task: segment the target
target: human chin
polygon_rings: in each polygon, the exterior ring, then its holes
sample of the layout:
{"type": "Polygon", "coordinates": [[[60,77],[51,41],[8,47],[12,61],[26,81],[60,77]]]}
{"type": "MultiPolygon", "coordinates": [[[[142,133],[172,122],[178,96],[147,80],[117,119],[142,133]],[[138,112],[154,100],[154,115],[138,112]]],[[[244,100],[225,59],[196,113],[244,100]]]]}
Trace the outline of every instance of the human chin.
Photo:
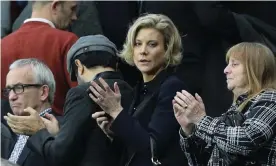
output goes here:
{"type": "Polygon", "coordinates": [[[228,82],[227,85],[227,89],[231,91],[232,91],[234,87],[228,82]]]}
{"type": "Polygon", "coordinates": [[[11,108],[14,115],[20,116],[24,115],[25,112],[24,112],[22,107],[15,106],[11,108]]]}
{"type": "Polygon", "coordinates": [[[147,73],[151,71],[151,68],[148,66],[141,65],[137,66],[138,70],[143,73],[147,73]]]}

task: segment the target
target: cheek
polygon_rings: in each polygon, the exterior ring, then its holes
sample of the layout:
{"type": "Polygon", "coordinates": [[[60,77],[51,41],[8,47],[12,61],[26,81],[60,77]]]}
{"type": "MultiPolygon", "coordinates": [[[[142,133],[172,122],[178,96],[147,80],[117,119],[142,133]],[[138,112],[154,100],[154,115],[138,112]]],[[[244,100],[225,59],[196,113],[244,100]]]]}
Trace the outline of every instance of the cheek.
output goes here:
{"type": "Polygon", "coordinates": [[[246,84],[246,80],[244,76],[239,76],[238,78],[237,76],[236,83],[238,86],[242,86],[246,84]]]}
{"type": "Polygon", "coordinates": [[[29,105],[33,105],[33,104],[38,102],[40,99],[40,97],[39,92],[35,91],[27,93],[26,93],[24,97],[26,102],[25,103],[29,105]]]}
{"type": "Polygon", "coordinates": [[[161,66],[164,64],[165,64],[166,60],[163,52],[162,52],[158,54],[155,55],[157,56],[154,56],[154,61],[156,65],[161,66]]]}
{"type": "Polygon", "coordinates": [[[134,51],[133,58],[132,56],[134,64],[137,65],[138,61],[138,57],[136,53],[134,51]]]}
{"type": "Polygon", "coordinates": [[[74,12],[72,12],[71,10],[67,12],[66,17],[67,15],[67,20],[71,20],[72,16],[73,18],[74,12]]]}

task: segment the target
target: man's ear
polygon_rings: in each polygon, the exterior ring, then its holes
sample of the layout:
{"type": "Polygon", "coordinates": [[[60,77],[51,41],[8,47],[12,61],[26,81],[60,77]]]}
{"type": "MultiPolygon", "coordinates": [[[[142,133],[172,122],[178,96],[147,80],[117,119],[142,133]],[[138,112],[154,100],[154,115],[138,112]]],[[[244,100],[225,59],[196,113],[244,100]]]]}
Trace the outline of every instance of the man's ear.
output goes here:
{"type": "Polygon", "coordinates": [[[78,75],[82,75],[84,72],[84,67],[80,61],[81,60],[77,59],[74,61],[76,66],[77,66],[77,69],[78,75]]]}
{"type": "Polygon", "coordinates": [[[41,87],[41,91],[40,96],[41,101],[46,101],[48,99],[49,95],[49,90],[50,90],[48,86],[49,85],[44,85],[41,87]]]}
{"type": "Polygon", "coordinates": [[[51,5],[51,9],[54,13],[55,14],[56,14],[61,3],[61,1],[57,0],[53,0],[55,1],[52,1],[51,5]]]}

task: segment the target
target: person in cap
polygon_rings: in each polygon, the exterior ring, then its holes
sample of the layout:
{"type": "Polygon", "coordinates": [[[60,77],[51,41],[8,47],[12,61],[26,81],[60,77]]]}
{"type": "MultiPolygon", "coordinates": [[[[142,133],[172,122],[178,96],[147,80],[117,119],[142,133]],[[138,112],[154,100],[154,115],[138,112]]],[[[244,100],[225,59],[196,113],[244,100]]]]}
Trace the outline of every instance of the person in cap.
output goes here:
{"type": "Polygon", "coordinates": [[[64,118],[57,135],[53,136],[46,129],[59,128],[55,123],[49,124],[44,129],[40,130],[28,139],[28,145],[31,149],[38,152],[50,165],[79,166],[93,165],[100,166],[112,165],[116,162],[109,156],[108,143],[107,145],[108,139],[98,126],[95,120],[91,121],[91,114],[101,110],[89,97],[89,91],[90,81],[95,80],[99,77],[103,78],[108,84],[113,85],[116,81],[121,89],[123,98],[122,103],[125,107],[128,107],[128,103],[130,103],[132,94],[132,89],[123,79],[120,73],[115,70],[118,62],[117,51],[116,46],[108,39],[104,36],[100,35],[93,35],[89,36],[81,37],[70,49],[67,55],[67,67],[71,80],[73,81],[77,80],[79,85],[76,87],[70,89],[67,94],[64,109],[64,118]]]}

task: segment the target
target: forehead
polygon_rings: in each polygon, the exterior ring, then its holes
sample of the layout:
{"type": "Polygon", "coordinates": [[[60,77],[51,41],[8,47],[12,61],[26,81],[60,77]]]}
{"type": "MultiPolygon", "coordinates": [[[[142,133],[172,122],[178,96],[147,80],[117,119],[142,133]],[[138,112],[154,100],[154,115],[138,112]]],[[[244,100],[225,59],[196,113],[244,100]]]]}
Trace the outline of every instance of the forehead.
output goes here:
{"type": "Polygon", "coordinates": [[[237,48],[238,47],[233,47],[235,48],[232,48],[228,51],[226,55],[227,61],[233,60],[242,61],[243,61],[245,57],[244,52],[244,51],[237,48]]]}
{"type": "Polygon", "coordinates": [[[32,78],[34,78],[34,74],[31,67],[29,66],[25,66],[23,67],[15,68],[9,71],[6,78],[6,86],[11,85],[17,84],[20,83],[33,83],[34,79],[32,78]]]}
{"type": "Polygon", "coordinates": [[[64,1],[65,5],[68,7],[73,7],[77,6],[78,2],[77,4],[77,1],[72,1],[68,0],[70,1],[64,1]]]}
{"type": "Polygon", "coordinates": [[[161,32],[156,29],[152,28],[143,28],[139,30],[136,37],[136,40],[163,40],[163,36],[161,32]]]}
{"type": "Polygon", "coordinates": [[[241,60],[240,57],[234,56],[230,56],[229,58],[229,62],[232,61],[240,61],[241,60]]]}

